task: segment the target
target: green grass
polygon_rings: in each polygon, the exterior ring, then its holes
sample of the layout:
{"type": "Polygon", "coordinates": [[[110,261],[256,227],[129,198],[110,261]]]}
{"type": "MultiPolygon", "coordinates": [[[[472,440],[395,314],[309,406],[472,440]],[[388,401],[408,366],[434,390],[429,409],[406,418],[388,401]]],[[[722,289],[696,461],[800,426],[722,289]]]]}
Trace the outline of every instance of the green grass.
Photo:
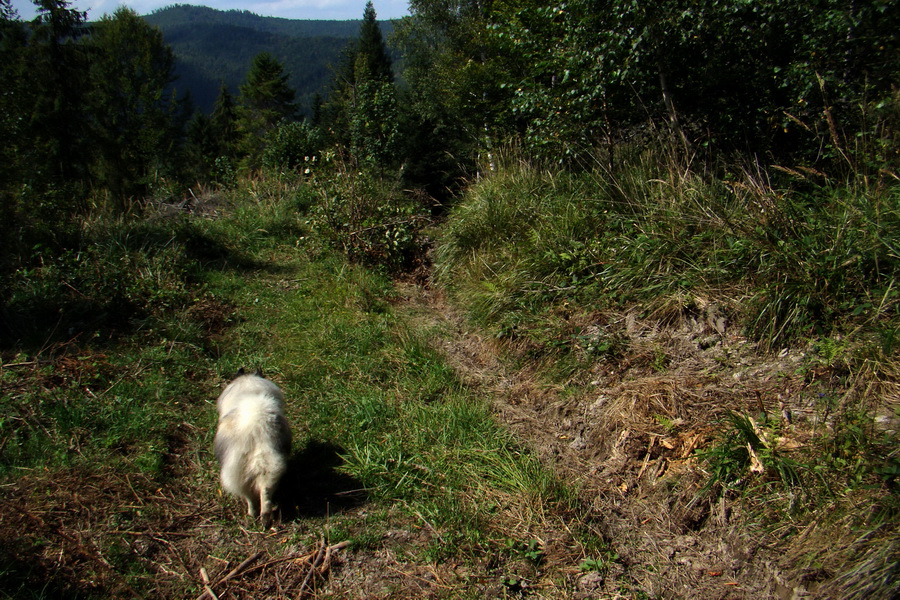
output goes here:
{"type": "MultiPolygon", "coordinates": [[[[86,220],[78,247],[26,259],[3,296],[4,333],[0,377],[0,484],[27,495],[65,473],[117,475],[115,502],[164,488],[213,506],[234,507],[230,499],[216,495],[211,443],[216,421],[214,401],[222,385],[239,367],[260,368],[285,389],[297,460],[326,474],[367,511],[306,514],[280,545],[349,539],[355,552],[376,550],[390,528],[424,532],[423,541],[403,547],[411,560],[435,564],[450,558],[475,565],[489,557],[543,565],[545,549],[537,543],[548,528],[567,532],[573,551],[567,568],[604,571],[617,561],[617,551],[597,533],[575,491],[494,420],[489,397],[460,381],[433,344],[444,332],[413,325],[399,309],[390,272],[408,258],[404,244],[381,246],[384,230],[354,249],[341,245],[323,220],[349,209],[355,227],[413,215],[402,210],[370,213],[373,197],[344,196],[336,213],[326,212],[334,181],[317,188],[294,179],[248,180],[222,196],[221,215],[86,220]]],[[[627,335],[583,327],[578,315],[641,305],[643,311],[690,310],[693,297],[725,292],[742,300],[729,308],[763,345],[776,346],[820,333],[803,364],[812,383],[802,391],[831,424],[801,451],[787,454],[772,441],[782,432],[775,423],[755,424],[735,412],[705,455],[713,490],[746,499],[763,525],[793,530],[826,510],[874,536],[896,519],[897,462],[891,438],[875,429],[866,412],[865,374],[895,369],[896,191],[859,188],[808,189],[792,195],[731,183],[635,154],[617,170],[576,175],[541,170],[519,161],[474,184],[442,230],[437,252],[438,275],[475,322],[522,344],[521,360],[535,360],[573,395],[596,363],[613,361],[632,352],[627,335]],[[848,394],[838,397],[813,382],[823,369],[845,379],[848,394]],[[869,515],[851,510],[861,497],[875,499],[869,515]]],[[[134,586],[152,585],[154,574],[115,533],[141,518],[116,504],[90,526],[97,545],[134,586]]],[[[867,573],[881,577],[882,556],[860,549],[845,577],[847,587],[861,587],[867,573]]],[[[0,547],[0,569],[14,582],[35,579],[9,557],[19,550],[0,547]]],[[[649,371],[665,374],[673,358],[661,344],[644,350],[649,371]]],[[[338,501],[297,487],[301,503],[338,501]]],[[[491,568],[512,592],[522,575],[491,568]]],[[[675,420],[657,413],[656,425],[674,436],[675,420]]],[[[239,526],[224,527],[229,537],[243,534],[239,526]]],[[[235,549],[222,542],[222,555],[235,556],[235,549]]]]}
{"type": "MultiPolygon", "coordinates": [[[[219,218],[183,217],[84,222],[85,246],[20,274],[5,305],[6,316],[29,317],[28,300],[44,295],[45,310],[62,316],[56,331],[45,332],[25,318],[3,343],[0,404],[0,482],[16,490],[18,482],[61,473],[115,474],[140,490],[174,488],[209,503],[230,505],[230,499],[213,494],[215,465],[210,448],[216,420],[214,402],[221,385],[240,367],[260,367],[284,388],[298,456],[320,452],[336,456],[332,475],[377,513],[387,515],[394,527],[429,531],[427,543],[408,548],[412,560],[430,562],[449,557],[477,561],[487,554],[502,552],[506,540],[527,543],[551,521],[578,522],[583,518],[576,495],[494,421],[488,401],[463,385],[429,342],[435,333],[414,328],[392,309],[393,284],[383,273],[349,261],[309,227],[307,211],[316,191],[298,182],[258,180],[227,194],[228,207],[219,218]]],[[[133,526],[129,512],[113,504],[111,514],[98,513],[91,529],[97,551],[111,560],[116,571],[139,590],[153,585],[154,574],[113,531],[133,526]]],[[[338,514],[310,523],[334,542],[350,538],[356,550],[378,547],[388,523],[374,529],[364,516],[338,514]]],[[[9,580],[27,583],[35,577],[9,562],[9,580]]],[[[70,594],[81,588],[72,582],[59,584],[70,594]]]]}
{"type": "Polygon", "coordinates": [[[869,186],[865,180],[776,187],[757,176],[709,172],[658,149],[639,151],[622,149],[615,168],[599,166],[592,172],[569,174],[510,156],[489,176],[473,183],[450,215],[435,252],[438,279],[451,288],[477,321],[504,334],[514,330],[526,337],[541,326],[549,306],[565,304],[603,308],[643,303],[653,309],[686,294],[715,295],[723,292],[745,299],[737,316],[749,335],[772,349],[795,343],[806,337],[839,333],[876,334],[882,345],[891,346],[898,315],[898,298],[895,281],[900,267],[900,186],[869,186]]]}
{"type": "MultiPolygon", "coordinates": [[[[291,263],[256,275],[269,283],[249,286],[240,301],[243,320],[231,333],[235,345],[226,361],[229,368],[245,365],[259,365],[284,385],[288,398],[288,415],[301,429],[300,445],[311,442],[336,446],[345,462],[340,470],[355,479],[373,501],[402,504],[404,510],[455,541],[441,551],[472,551],[493,535],[492,529],[509,525],[496,517],[497,503],[513,503],[503,510],[534,516],[518,525],[523,533],[537,525],[538,506],[569,510],[574,506],[574,496],[493,421],[487,402],[459,384],[454,373],[427,344],[428,332],[412,331],[381,299],[390,296],[391,283],[380,274],[349,264],[340,256],[324,253],[309,261],[301,250],[291,263]]],[[[219,282],[228,289],[235,283],[219,282]]]]}

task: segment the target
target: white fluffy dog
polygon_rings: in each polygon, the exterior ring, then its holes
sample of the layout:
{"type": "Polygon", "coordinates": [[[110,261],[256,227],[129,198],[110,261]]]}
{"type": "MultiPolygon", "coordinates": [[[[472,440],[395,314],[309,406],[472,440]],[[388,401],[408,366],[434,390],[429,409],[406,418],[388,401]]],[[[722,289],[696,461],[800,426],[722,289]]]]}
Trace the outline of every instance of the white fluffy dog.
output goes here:
{"type": "Polygon", "coordinates": [[[214,444],[215,453],[221,465],[221,481],[224,489],[234,495],[245,499],[250,517],[261,516],[265,525],[269,524],[273,508],[272,497],[279,480],[285,471],[288,456],[291,446],[291,431],[283,412],[283,393],[275,383],[264,378],[261,373],[246,374],[240,369],[235,380],[226,387],[219,397],[217,403],[219,418],[214,444]]]}

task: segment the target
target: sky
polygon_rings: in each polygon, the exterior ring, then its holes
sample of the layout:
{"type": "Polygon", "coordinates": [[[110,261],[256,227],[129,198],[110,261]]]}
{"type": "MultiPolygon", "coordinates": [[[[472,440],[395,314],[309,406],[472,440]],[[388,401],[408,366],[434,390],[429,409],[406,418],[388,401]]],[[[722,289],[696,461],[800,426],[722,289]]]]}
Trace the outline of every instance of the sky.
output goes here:
{"type": "MultiPolygon", "coordinates": [[[[296,19],[319,19],[336,20],[361,19],[367,0],[71,0],[70,7],[82,11],[88,11],[88,20],[97,20],[105,14],[113,12],[119,6],[126,5],[142,16],[157,9],[176,4],[186,4],[201,5],[221,10],[247,10],[260,15],[296,19]]],[[[408,0],[372,0],[379,20],[399,18],[408,14],[408,0]]],[[[23,20],[31,20],[35,15],[34,4],[29,0],[12,0],[12,4],[23,20]]]]}

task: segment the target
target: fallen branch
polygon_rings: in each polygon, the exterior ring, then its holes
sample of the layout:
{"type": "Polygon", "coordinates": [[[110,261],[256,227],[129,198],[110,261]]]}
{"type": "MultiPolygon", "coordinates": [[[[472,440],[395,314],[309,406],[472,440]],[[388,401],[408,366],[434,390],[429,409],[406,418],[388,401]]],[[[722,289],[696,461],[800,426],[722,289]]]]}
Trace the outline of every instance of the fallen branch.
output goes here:
{"type": "Polygon", "coordinates": [[[315,558],[311,564],[309,570],[301,584],[298,596],[298,599],[303,598],[305,590],[313,574],[316,570],[317,565],[323,558],[326,553],[326,547],[323,539],[315,558]]]}
{"type": "Polygon", "coordinates": [[[327,547],[323,539],[318,550],[300,587],[297,600],[300,600],[305,597],[308,586],[314,573],[323,576],[328,570],[333,553],[349,545],[349,541],[344,541],[327,547]]]}
{"type": "MultiPolygon", "coordinates": [[[[241,574],[246,568],[264,554],[264,551],[260,551],[246,559],[215,584],[217,586],[225,583],[241,574]]],[[[212,586],[206,584],[204,592],[196,600],[201,600],[208,596],[213,600],[218,600],[212,589],[212,586]]]]}
{"type": "Polygon", "coordinates": [[[210,580],[207,572],[205,568],[201,567],[200,570],[201,580],[202,580],[206,595],[209,595],[212,600],[218,600],[218,598],[210,586],[210,580]]]}
{"type": "Polygon", "coordinates": [[[206,570],[201,568],[201,579],[204,590],[196,600],[207,598],[211,600],[219,600],[213,588],[217,588],[238,576],[246,576],[280,563],[294,561],[298,566],[309,562],[309,569],[301,585],[298,598],[302,598],[314,572],[320,576],[324,575],[328,568],[333,554],[349,545],[351,541],[344,541],[331,545],[326,545],[323,540],[315,551],[299,556],[295,555],[273,559],[248,569],[248,567],[265,553],[261,551],[256,553],[245,560],[223,577],[214,583],[210,583],[206,570]]]}

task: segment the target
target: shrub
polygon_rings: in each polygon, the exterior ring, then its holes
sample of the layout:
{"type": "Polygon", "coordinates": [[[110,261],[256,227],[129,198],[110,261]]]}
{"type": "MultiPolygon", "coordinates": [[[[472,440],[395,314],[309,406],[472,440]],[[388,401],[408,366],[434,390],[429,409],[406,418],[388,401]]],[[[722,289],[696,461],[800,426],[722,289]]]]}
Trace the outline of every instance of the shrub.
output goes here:
{"type": "Polygon", "coordinates": [[[338,172],[330,178],[318,179],[319,202],[314,205],[308,222],[314,231],[331,245],[345,253],[350,259],[366,265],[380,267],[392,272],[410,269],[423,259],[422,252],[424,248],[421,229],[429,221],[425,209],[417,199],[400,191],[393,183],[366,175],[350,176],[344,172],[338,172]]]}
{"type": "Polygon", "coordinates": [[[280,125],[267,136],[263,153],[262,162],[264,167],[275,170],[282,170],[302,168],[308,175],[311,167],[316,161],[321,145],[321,135],[318,129],[304,122],[287,122],[280,125]]]}

